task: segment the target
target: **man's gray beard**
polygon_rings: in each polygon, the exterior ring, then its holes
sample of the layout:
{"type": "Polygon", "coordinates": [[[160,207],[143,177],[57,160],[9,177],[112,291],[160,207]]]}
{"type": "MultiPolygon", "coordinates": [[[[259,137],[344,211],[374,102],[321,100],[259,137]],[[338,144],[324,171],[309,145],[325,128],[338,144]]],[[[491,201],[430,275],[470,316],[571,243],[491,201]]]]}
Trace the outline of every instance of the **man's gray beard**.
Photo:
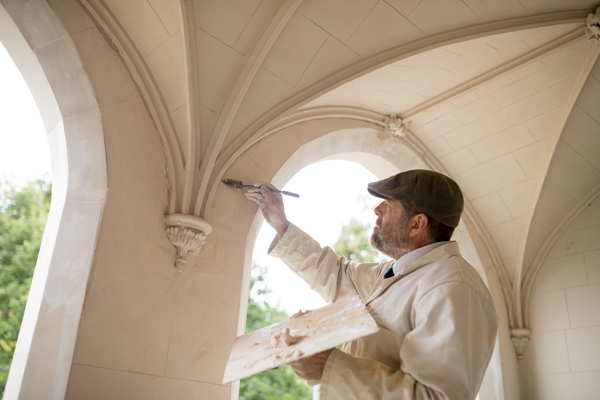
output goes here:
{"type": "Polygon", "coordinates": [[[388,230],[385,233],[380,226],[378,233],[374,231],[370,239],[370,243],[373,248],[397,260],[402,256],[408,253],[410,248],[409,240],[406,227],[407,227],[408,218],[404,214],[399,223],[388,230]]]}

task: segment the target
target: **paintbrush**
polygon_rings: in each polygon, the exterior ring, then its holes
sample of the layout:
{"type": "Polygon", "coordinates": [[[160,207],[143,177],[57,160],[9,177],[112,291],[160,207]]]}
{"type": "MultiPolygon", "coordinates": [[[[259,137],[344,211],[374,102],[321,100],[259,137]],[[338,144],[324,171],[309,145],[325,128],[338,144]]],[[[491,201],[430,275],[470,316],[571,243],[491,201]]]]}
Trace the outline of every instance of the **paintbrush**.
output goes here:
{"type": "MultiPolygon", "coordinates": [[[[243,185],[242,181],[231,179],[223,179],[221,182],[237,190],[241,190],[243,188],[260,189],[260,186],[248,185],[243,185]]],[[[275,193],[279,193],[293,197],[298,198],[301,196],[295,193],[289,192],[267,187],[270,191],[275,193]]]]}

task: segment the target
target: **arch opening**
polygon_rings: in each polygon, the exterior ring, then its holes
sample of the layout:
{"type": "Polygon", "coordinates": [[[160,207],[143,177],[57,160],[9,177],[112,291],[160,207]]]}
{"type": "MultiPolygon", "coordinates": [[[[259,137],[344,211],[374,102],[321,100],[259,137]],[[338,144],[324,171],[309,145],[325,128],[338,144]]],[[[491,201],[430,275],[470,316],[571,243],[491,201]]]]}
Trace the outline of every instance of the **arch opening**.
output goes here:
{"type": "MultiPolygon", "coordinates": [[[[271,174],[270,180],[278,187],[284,187],[296,173],[308,165],[330,160],[351,160],[360,164],[380,179],[404,170],[420,168],[431,169],[425,161],[395,137],[382,133],[379,127],[363,121],[331,118],[304,122],[283,129],[258,142],[246,153],[250,158],[263,152],[268,148],[293,138],[300,142],[290,146],[278,165],[267,172],[271,174]]],[[[460,241],[462,255],[471,262],[489,286],[489,280],[498,281],[493,275],[493,268],[485,267],[480,257],[482,247],[473,242],[471,235],[474,231],[470,221],[463,221],[456,230],[454,238],[460,241]]],[[[497,340],[493,357],[480,392],[480,399],[503,399],[503,375],[499,340],[497,340]]],[[[243,289],[248,287],[250,277],[251,255],[255,245],[257,235],[263,220],[262,216],[258,210],[250,228],[246,248],[243,289]]],[[[247,288],[241,299],[238,329],[238,335],[244,332],[248,293],[247,288]]],[[[500,301],[496,304],[497,312],[502,313],[503,301],[500,292],[500,301]]],[[[498,285],[493,281],[491,291],[499,290],[498,285]]]]}

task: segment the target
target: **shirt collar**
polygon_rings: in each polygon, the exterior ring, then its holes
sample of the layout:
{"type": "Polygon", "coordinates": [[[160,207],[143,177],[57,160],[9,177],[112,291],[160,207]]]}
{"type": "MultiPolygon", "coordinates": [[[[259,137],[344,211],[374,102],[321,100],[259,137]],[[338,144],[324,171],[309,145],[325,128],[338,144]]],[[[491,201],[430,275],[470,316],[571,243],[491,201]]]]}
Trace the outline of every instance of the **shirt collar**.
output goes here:
{"type": "MultiPolygon", "coordinates": [[[[438,248],[444,245],[451,243],[455,244],[457,242],[443,241],[441,242],[437,242],[421,247],[410,252],[404,255],[400,259],[396,260],[393,266],[393,271],[395,276],[406,274],[422,266],[429,262],[421,263],[423,262],[415,263],[423,258],[429,253],[438,248]]],[[[434,258],[438,258],[436,254],[434,254],[434,258]]]]}

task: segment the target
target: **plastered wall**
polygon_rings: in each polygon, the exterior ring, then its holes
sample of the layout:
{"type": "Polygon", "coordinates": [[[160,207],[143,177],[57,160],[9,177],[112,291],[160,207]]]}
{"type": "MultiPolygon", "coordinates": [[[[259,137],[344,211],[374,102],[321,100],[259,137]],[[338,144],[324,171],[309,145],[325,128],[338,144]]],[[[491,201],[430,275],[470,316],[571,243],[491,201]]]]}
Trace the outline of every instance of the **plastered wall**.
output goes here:
{"type": "Polygon", "coordinates": [[[567,228],[559,237],[539,271],[533,290],[530,309],[532,334],[530,344],[525,354],[522,372],[525,398],[533,400],[565,400],[569,399],[586,400],[598,399],[600,395],[600,198],[596,198],[567,228]]]}

